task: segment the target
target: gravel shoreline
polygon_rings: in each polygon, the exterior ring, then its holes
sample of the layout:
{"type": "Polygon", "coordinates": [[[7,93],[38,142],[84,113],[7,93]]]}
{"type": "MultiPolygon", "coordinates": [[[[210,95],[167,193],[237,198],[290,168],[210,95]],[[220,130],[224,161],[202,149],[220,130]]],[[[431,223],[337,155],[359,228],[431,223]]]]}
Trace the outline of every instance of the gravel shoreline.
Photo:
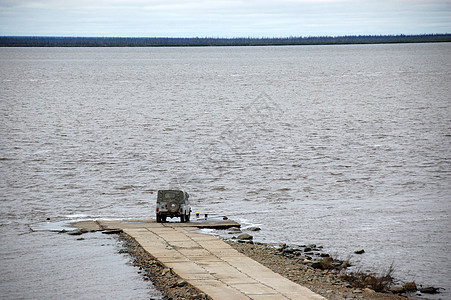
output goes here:
{"type": "MultiPolygon", "coordinates": [[[[291,258],[282,255],[280,250],[265,244],[255,243],[241,243],[233,241],[225,241],[238,251],[296,283],[305,286],[315,292],[331,300],[352,299],[406,299],[406,297],[388,293],[379,293],[367,288],[353,288],[351,284],[342,279],[338,270],[320,270],[304,264],[299,259],[291,258]]],[[[119,238],[123,243],[123,248],[120,252],[130,254],[133,264],[139,268],[144,280],[150,280],[157,289],[164,295],[164,299],[211,299],[199,290],[175,274],[142,248],[134,239],[125,233],[120,233],[119,238]]]]}
{"type": "Polygon", "coordinates": [[[240,252],[292,281],[308,288],[316,293],[321,295],[331,300],[352,299],[388,299],[392,300],[399,299],[406,299],[406,297],[388,293],[380,293],[368,288],[353,288],[351,284],[340,278],[340,271],[336,270],[324,270],[316,269],[310,266],[305,265],[303,261],[299,259],[286,257],[277,249],[268,245],[259,243],[249,244],[251,243],[241,243],[233,241],[227,241],[227,243],[240,252]]]}

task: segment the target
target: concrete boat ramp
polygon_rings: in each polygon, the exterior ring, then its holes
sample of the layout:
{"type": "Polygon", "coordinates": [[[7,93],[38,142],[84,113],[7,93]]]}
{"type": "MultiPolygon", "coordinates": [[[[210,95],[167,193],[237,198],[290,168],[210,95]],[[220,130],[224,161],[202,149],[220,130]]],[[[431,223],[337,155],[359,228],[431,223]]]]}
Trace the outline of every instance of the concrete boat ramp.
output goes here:
{"type": "Polygon", "coordinates": [[[89,221],[79,222],[73,225],[90,230],[104,230],[108,231],[121,230],[135,239],[146,251],[179,276],[209,296],[214,299],[325,299],[325,298],[300,285],[296,284],[237,251],[216,236],[196,232],[200,228],[224,228],[241,225],[232,221],[212,221],[181,223],[158,223],[152,220],[146,221],[89,221]]]}

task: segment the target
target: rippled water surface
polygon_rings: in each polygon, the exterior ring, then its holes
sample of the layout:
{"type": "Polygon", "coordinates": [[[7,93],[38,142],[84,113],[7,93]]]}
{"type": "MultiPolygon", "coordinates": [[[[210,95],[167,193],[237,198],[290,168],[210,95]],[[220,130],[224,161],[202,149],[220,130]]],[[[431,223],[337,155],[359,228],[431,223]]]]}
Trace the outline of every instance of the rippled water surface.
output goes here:
{"type": "Polygon", "coordinates": [[[246,225],[255,224],[263,229],[255,236],[259,241],[321,244],[330,252],[346,257],[358,248],[365,248],[366,254],[352,258],[360,266],[378,271],[386,269],[393,261],[398,278],[432,284],[450,289],[450,189],[451,109],[451,43],[435,44],[336,46],[199,48],[0,48],[0,250],[1,294],[9,298],[49,298],[49,291],[66,291],[55,295],[92,298],[100,289],[106,298],[129,293],[133,298],[148,297],[152,291],[110,246],[105,255],[116,262],[111,264],[99,258],[84,263],[83,246],[92,251],[103,237],[93,236],[83,241],[43,231],[30,232],[30,226],[46,220],[59,221],[88,218],[153,218],[157,189],[184,188],[191,194],[193,210],[211,214],[226,215],[246,225]],[[95,262],[99,265],[99,273],[83,289],[63,279],[78,276],[95,262]],[[123,287],[116,289],[98,288],[111,271],[121,269],[123,287]],[[53,274],[59,274],[56,280],[46,280],[53,274]],[[75,262],[65,260],[77,256],[81,259],[75,262]]]}

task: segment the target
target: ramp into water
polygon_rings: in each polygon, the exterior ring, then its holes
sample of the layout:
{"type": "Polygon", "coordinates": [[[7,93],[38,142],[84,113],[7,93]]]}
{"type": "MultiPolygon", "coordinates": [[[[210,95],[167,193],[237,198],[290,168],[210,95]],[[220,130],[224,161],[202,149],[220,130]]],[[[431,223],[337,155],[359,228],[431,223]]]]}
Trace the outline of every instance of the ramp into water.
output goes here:
{"type": "Polygon", "coordinates": [[[248,257],[240,253],[223,241],[214,236],[195,232],[198,228],[194,223],[172,223],[138,222],[130,223],[118,221],[96,221],[95,223],[103,229],[115,229],[119,228],[132,237],[149,253],[179,276],[200,290],[214,299],[326,299],[307,288],[297,284],[274,272],[248,257]]]}

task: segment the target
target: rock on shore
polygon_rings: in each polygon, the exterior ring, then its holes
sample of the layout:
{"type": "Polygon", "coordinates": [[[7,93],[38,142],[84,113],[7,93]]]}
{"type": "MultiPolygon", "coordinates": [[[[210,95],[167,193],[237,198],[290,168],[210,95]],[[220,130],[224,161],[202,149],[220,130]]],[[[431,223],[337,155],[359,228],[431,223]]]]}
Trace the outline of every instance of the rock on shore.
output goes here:
{"type": "Polygon", "coordinates": [[[253,238],[254,237],[246,233],[242,233],[244,234],[240,234],[237,238],[239,240],[252,240],[253,238]]]}

